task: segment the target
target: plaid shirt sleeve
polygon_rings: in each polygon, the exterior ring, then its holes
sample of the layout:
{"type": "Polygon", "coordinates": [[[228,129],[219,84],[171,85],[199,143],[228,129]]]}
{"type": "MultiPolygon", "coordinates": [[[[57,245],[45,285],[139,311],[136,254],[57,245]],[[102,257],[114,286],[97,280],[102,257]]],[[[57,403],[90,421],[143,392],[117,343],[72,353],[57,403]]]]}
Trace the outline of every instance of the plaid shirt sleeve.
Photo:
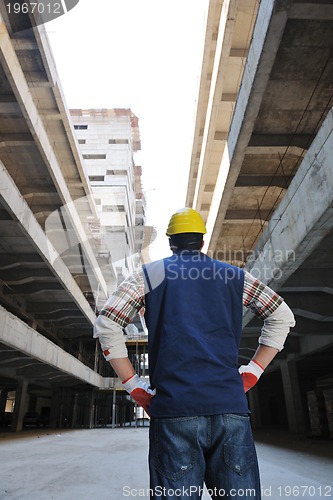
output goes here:
{"type": "Polygon", "coordinates": [[[270,288],[262,283],[249,273],[245,271],[245,276],[243,294],[243,305],[251,310],[256,315],[262,319],[266,319],[268,317],[283,303],[283,299],[275,292],[270,288]]]}
{"type": "Polygon", "coordinates": [[[141,271],[133,274],[122,282],[103,307],[99,314],[107,317],[124,329],[133,319],[140,310],[145,307],[144,280],[142,272],[141,271]]]}

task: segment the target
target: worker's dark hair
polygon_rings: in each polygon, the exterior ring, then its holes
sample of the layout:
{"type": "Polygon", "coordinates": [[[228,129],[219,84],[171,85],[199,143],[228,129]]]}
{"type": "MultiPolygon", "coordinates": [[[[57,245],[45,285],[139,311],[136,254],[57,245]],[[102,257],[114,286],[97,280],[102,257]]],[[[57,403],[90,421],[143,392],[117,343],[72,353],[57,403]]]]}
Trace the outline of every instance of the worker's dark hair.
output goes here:
{"type": "Polygon", "coordinates": [[[169,239],[169,244],[171,249],[180,251],[185,250],[200,250],[202,246],[203,242],[203,233],[182,233],[180,234],[171,235],[169,239]]]}

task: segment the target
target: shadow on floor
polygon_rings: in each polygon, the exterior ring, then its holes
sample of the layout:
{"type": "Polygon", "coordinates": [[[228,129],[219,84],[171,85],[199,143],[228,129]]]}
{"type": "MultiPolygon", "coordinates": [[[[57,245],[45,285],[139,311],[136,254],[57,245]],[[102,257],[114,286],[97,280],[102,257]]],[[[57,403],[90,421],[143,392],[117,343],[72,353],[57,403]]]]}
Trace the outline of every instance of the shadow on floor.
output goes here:
{"type": "Polygon", "coordinates": [[[327,458],[333,458],[333,438],[319,438],[311,436],[298,435],[290,434],[287,428],[276,427],[270,427],[266,428],[252,430],[256,443],[260,443],[301,452],[327,458]]]}

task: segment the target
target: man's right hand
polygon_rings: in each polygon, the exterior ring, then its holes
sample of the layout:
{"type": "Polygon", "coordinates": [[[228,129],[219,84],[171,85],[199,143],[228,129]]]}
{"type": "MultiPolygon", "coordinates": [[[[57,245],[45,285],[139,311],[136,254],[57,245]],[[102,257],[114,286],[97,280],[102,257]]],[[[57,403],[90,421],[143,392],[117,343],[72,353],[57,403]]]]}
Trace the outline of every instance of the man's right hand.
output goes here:
{"type": "Polygon", "coordinates": [[[138,405],[144,408],[149,416],[149,408],[151,400],[154,396],[156,394],[156,390],[151,390],[147,382],[145,382],[139,378],[137,373],[130,378],[124,381],[122,384],[124,388],[131,396],[138,405]]]}

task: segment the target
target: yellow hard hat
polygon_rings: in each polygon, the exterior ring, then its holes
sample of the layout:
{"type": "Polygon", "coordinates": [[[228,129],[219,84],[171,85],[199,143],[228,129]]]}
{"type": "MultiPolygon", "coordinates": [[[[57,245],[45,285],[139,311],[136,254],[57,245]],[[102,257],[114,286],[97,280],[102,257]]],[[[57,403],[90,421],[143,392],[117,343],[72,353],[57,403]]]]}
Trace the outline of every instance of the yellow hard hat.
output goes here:
{"type": "Polygon", "coordinates": [[[183,233],[197,233],[206,234],[206,229],[205,224],[201,216],[198,212],[193,209],[189,208],[181,208],[175,213],[171,216],[168,227],[166,233],[167,236],[170,236],[183,233]]]}

